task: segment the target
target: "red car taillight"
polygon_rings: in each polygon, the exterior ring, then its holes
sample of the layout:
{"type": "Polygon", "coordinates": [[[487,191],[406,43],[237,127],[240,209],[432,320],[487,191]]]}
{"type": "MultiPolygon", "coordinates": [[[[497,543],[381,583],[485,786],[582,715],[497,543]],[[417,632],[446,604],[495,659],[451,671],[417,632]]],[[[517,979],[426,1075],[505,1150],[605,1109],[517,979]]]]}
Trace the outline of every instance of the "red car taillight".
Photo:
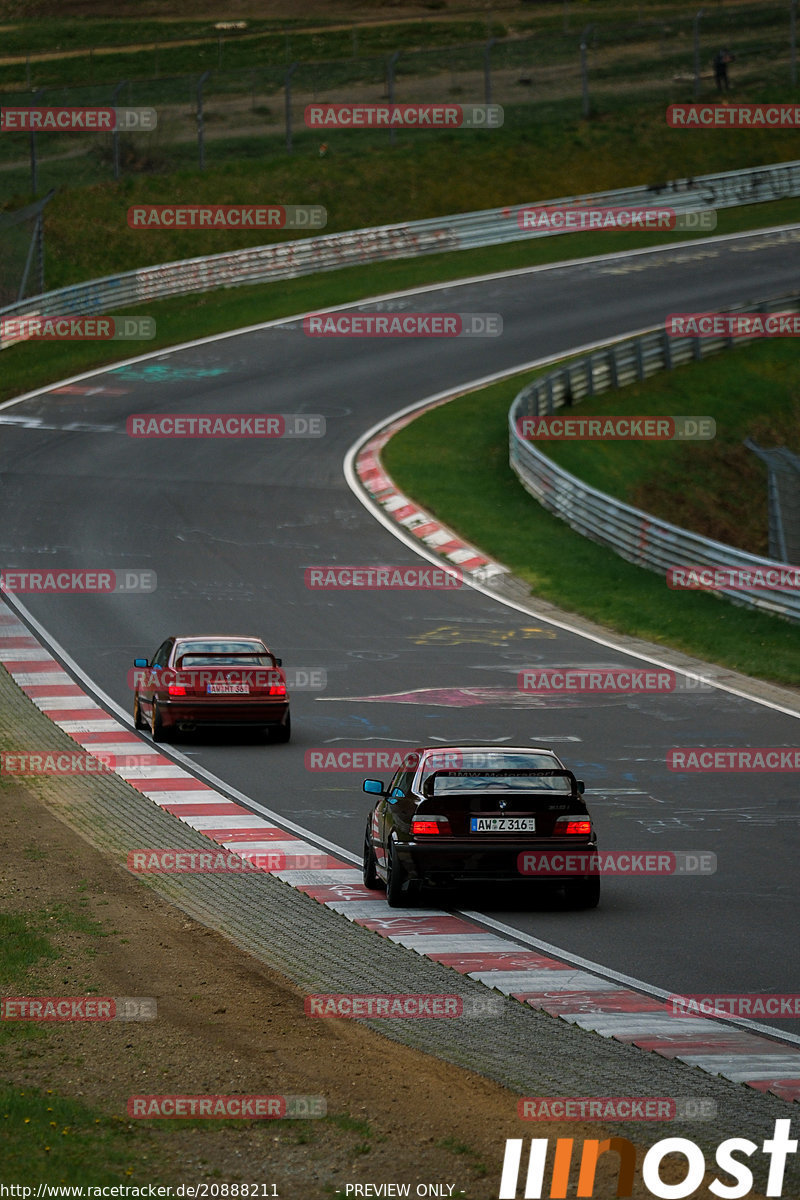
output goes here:
{"type": "Polygon", "coordinates": [[[578,819],[566,817],[562,817],[555,822],[554,829],[554,835],[583,836],[589,836],[591,833],[591,821],[587,819],[578,819]]]}
{"type": "Polygon", "coordinates": [[[187,690],[185,687],[177,685],[168,685],[168,694],[171,696],[183,696],[187,695],[187,690]]]}
{"type": "Polygon", "coordinates": [[[286,696],[286,686],[282,684],[280,685],[273,685],[268,688],[268,694],[271,696],[286,696]]]}
{"type": "Polygon", "coordinates": [[[427,817],[423,818],[413,818],[411,824],[411,836],[428,835],[452,835],[452,830],[449,822],[447,818],[436,816],[427,817]]]}

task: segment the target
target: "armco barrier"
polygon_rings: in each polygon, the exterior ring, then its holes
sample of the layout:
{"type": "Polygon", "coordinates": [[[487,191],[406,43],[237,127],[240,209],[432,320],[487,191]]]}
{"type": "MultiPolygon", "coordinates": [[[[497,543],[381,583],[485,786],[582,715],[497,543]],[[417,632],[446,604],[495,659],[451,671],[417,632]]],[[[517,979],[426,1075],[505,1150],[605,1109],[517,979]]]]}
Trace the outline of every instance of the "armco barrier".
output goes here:
{"type": "MultiPolygon", "coordinates": [[[[690,565],[756,569],[773,568],[787,565],[747,553],[680,528],[626,504],[587,485],[562,468],[518,434],[518,419],[548,414],[591,396],[647,378],[656,372],[713,355],[735,344],[756,339],[748,337],[670,337],[663,327],[633,338],[620,339],[578,361],[567,364],[528,385],[514,399],[509,414],[510,465],[527,491],[545,507],[583,535],[610,548],[631,562],[665,575],[670,566],[690,565]]],[[[736,602],[800,621],[800,593],[785,587],[754,592],[723,588],[720,592],[736,602]]],[[[800,293],[787,297],[738,306],[725,311],[734,312],[800,311],[800,293]]]]}
{"type": "Polygon", "coordinates": [[[606,206],[657,205],[679,209],[723,208],[800,195],[800,160],[652,185],[442,217],[407,223],[312,237],[153,266],[52,291],[0,309],[0,316],[30,313],[60,315],[112,314],[131,306],[169,297],[307,275],[348,266],[505,243],[533,237],[557,236],[557,231],[544,229],[522,230],[516,216],[521,208],[574,204],[606,206]]]}

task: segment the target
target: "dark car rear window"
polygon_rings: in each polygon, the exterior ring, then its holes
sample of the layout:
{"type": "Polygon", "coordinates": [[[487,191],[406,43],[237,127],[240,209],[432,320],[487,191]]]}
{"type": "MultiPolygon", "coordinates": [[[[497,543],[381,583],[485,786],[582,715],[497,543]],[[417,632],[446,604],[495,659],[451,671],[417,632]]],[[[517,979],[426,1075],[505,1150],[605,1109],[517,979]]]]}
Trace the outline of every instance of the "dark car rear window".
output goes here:
{"type": "Polygon", "coordinates": [[[194,642],[176,646],[176,661],[186,667],[216,665],[258,666],[270,666],[274,664],[274,659],[262,644],[245,642],[225,641],[194,642]]]}
{"type": "Polygon", "coordinates": [[[496,793],[550,791],[571,792],[570,780],[562,776],[522,775],[511,776],[487,773],[466,775],[437,775],[432,781],[434,795],[450,794],[480,791],[496,793]]]}
{"type": "Polygon", "coordinates": [[[526,752],[506,753],[489,748],[477,750],[446,750],[429,755],[424,761],[421,776],[422,783],[434,772],[444,770],[461,770],[484,773],[489,776],[495,772],[507,770],[528,770],[563,769],[562,765],[553,754],[538,753],[534,751],[526,752]]]}

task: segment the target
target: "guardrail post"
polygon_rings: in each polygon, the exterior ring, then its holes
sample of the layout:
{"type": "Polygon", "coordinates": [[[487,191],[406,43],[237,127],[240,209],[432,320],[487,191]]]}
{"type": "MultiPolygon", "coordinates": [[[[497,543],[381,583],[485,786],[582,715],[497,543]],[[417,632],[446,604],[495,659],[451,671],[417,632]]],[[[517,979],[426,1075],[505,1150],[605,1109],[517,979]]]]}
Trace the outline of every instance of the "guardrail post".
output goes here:
{"type": "Polygon", "coordinates": [[[634,344],[634,349],[637,373],[637,377],[641,382],[645,377],[645,371],[643,347],[641,338],[637,338],[634,344]]]}
{"type": "Polygon", "coordinates": [[[549,415],[553,413],[554,409],[553,382],[552,376],[548,376],[545,386],[546,390],[546,413],[549,415]]]}
{"type": "Polygon", "coordinates": [[[662,332],[662,345],[665,369],[672,370],[673,366],[672,346],[668,332],[665,328],[662,332]]]}
{"type": "Polygon", "coordinates": [[[611,348],[608,355],[609,373],[610,373],[611,385],[615,389],[619,387],[619,383],[618,368],[615,349],[611,348]]]}
{"type": "Polygon", "coordinates": [[[285,114],[286,148],[288,153],[292,153],[293,147],[292,120],[292,78],[300,64],[296,61],[289,66],[285,74],[284,80],[285,100],[285,114]]]}
{"type": "Polygon", "coordinates": [[[585,361],[586,375],[586,380],[587,396],[590,397],[594,396],[595,392],[594,385],[594,363],[593,356],[589,355],[585,361]]]}
{"type": "Polygon", "coordinates": [[[210,77],[211,71],[206,71],[201,76],[197,85],[197,114],[198,148],[199,164],[200,170],[204,170],[205,166],[204,135],[203,104],[203,90],[205,82],[210,77]]]}
{"type": "MultiPolygon", "coordinates": [[[[119,179],[120,174],[119,133],[115,120],[115,126],[112,133],[113,149],[114,176],[115,180],[119,179]]],[[[116,107],[118,95],[121,89],[127,84],[128,80],[123,80],[118,83],[113,90],[112,95],[112,107],[116,107]]]]}

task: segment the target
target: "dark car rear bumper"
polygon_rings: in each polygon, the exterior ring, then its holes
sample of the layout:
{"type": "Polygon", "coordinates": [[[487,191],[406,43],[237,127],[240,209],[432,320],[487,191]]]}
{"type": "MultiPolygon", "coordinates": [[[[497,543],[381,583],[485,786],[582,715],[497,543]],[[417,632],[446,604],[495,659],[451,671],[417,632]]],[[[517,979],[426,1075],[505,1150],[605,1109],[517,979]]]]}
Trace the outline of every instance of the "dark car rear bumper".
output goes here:
{"type": "Polygon", "coordinates": [[[289,704],[285,701],[261,701],[226,703],[215,701],[181,699],[177,701],[158,698],[158,704],[164,726],[168,728],[183,724],[201,726],[259,726],[284,724],[289,715],[289,704]]]}
{"type": "Polygon", "coordinates": [[[565,870],[554,873],[522,872],[518,864],[519,856],[526,853],[555,855],[586,854],[597,850],[597,842],[572,840],[565,848],[563,841],[549,840],[535,843],[514,839],[500,841],[496,839],[455,839],[445,844],[431,837],[430,841],[396,842],[397,856],[410,878],[431,884],[440,884],[464,882],[512,882],[555,883],[586,878],[583,874],[565,870]]]}

